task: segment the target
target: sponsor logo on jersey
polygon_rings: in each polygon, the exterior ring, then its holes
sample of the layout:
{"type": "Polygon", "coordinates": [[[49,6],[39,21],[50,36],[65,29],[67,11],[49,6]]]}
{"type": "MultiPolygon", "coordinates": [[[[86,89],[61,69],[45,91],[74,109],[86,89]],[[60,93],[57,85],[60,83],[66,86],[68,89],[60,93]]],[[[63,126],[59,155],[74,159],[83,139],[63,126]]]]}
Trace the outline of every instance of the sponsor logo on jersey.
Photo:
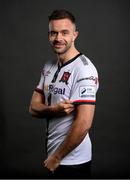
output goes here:
{"type": "Polygon", "coordinates": [[[84,89],[81,89],[81,94],[84,94],[86,92],[86,88],[82,88],[84,89]]]}
{"type": "Polygon", "coordinates": [[[95,82],[96,85],[98,81],[98,78],[93,76],[89,76],[91,77],[82,78],[78,80],[77,79],[77,83],[84,80],[91,80],[95,82]]]}
{"type": "Polygon", "coordinates": [[[95,86],[80,86],[79,89],[79,96],[82,98],[88,97],[89,98],[95,98],[95,86]]]}
{"type": "Polygon", "coordinates": [[[51,84],[49,86],[49,92],[52,93],[56,95],[56,94],[60,94],[64,95],[65,93],[65,88],[61,88],[55,87],[51,84]]]}
{"type": "Polygon", "coordinates": [[[62,82],[66,84],[67,85],[68,84],[68,80],[71,74],[72,73],[66,72],[64,72],[60,80],[58,81],[61,82],[62,82]]]}

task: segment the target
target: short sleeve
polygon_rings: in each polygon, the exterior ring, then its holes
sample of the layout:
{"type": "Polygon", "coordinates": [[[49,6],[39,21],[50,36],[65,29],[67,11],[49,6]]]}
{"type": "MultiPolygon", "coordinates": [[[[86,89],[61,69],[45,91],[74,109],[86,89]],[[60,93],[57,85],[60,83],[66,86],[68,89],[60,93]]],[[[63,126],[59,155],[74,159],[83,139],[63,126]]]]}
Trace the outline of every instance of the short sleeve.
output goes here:
{"type": "Polygon", "coordinates": [[[91,66],[91,67],[81,69],[81,68],[75,73],[74,77],[75,79],[73,85],[70,99],[75,103],[73,104],[95,104],[96,102],[96,95],[99,85],[98,79],[98,75],[97,71],[95,67],[91,66]]]}
{"type": "Polygon", "coordinates": [[[40,81],[39,82],[35,89],[35,91],[39,93],[44,94],[44,90],[43,92],[44,86],[44,78],[45,80],[44,73],[44,68],[41,73],[40,81]]]}

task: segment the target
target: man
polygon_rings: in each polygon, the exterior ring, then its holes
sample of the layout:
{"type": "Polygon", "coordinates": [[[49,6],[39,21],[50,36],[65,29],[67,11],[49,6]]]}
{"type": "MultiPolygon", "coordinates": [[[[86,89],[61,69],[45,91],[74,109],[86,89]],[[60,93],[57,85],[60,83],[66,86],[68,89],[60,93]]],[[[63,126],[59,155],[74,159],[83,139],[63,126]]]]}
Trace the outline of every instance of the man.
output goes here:
{"type": "Polygon", "coordinates": [[[41,79],[34,92],[31,101],[29,111],[33,116],[41,118],[46,118],[47,122],[47,159],[43,162],[43,166],[45,166],[48,170],[51,178],[85,178],[89,177],[90,173],[90,169],[92,156],[91,147],[91,142],[89,136],[89,130],[92,124],[93,119],[94,115],[96,98],[96,94],[98,87],[98,75],[95,67],[89,59],[84,55],[77,50],[75,46],[75,41],[78,35],[78,31],[76,29],[75,18],[69,11],[62,9],[53,11],[49,18],[49,30],[48,35],[49,41],[53,49],[57,56],[57,61],[50,63],[46,63],[41,74],[41,79]]]}

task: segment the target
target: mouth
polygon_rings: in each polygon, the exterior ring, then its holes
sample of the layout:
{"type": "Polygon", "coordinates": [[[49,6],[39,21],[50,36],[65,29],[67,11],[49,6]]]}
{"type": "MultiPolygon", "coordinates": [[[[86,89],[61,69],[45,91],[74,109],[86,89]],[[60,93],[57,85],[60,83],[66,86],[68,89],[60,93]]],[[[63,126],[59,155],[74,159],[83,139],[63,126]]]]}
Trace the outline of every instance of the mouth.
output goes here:
{"type": "Polygon", "coordinates": [[[53,45],[53,47],[58,48],[63,48],[61,47],[65,46],[65,44],[60,42],[54,42],[53,45]]]}
{"type": "Polygon", "coordinates": [[[52,45],[56,48],[61,48],[65,45],[64,44],[60,44],[59,43],[52,45]]]}

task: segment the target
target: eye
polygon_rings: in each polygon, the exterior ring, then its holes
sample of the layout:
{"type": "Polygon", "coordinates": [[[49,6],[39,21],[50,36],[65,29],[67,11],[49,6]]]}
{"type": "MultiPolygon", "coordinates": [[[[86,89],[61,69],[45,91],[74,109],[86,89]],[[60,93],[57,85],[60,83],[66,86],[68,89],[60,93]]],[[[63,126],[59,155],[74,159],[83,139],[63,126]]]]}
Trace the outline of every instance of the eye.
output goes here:
{"type": "Polygon", "coordinates": [[[58,35],[56,34],[58,33],[54,31],[50,31],[49,34],[49,35],[54,36],[58,35]]]}
{"type": "Polygon", "coordinates": [[[62,35],[68,35],[69,33],[69,31],[67,30],[63,30],[62,33],[62,35]]]}

